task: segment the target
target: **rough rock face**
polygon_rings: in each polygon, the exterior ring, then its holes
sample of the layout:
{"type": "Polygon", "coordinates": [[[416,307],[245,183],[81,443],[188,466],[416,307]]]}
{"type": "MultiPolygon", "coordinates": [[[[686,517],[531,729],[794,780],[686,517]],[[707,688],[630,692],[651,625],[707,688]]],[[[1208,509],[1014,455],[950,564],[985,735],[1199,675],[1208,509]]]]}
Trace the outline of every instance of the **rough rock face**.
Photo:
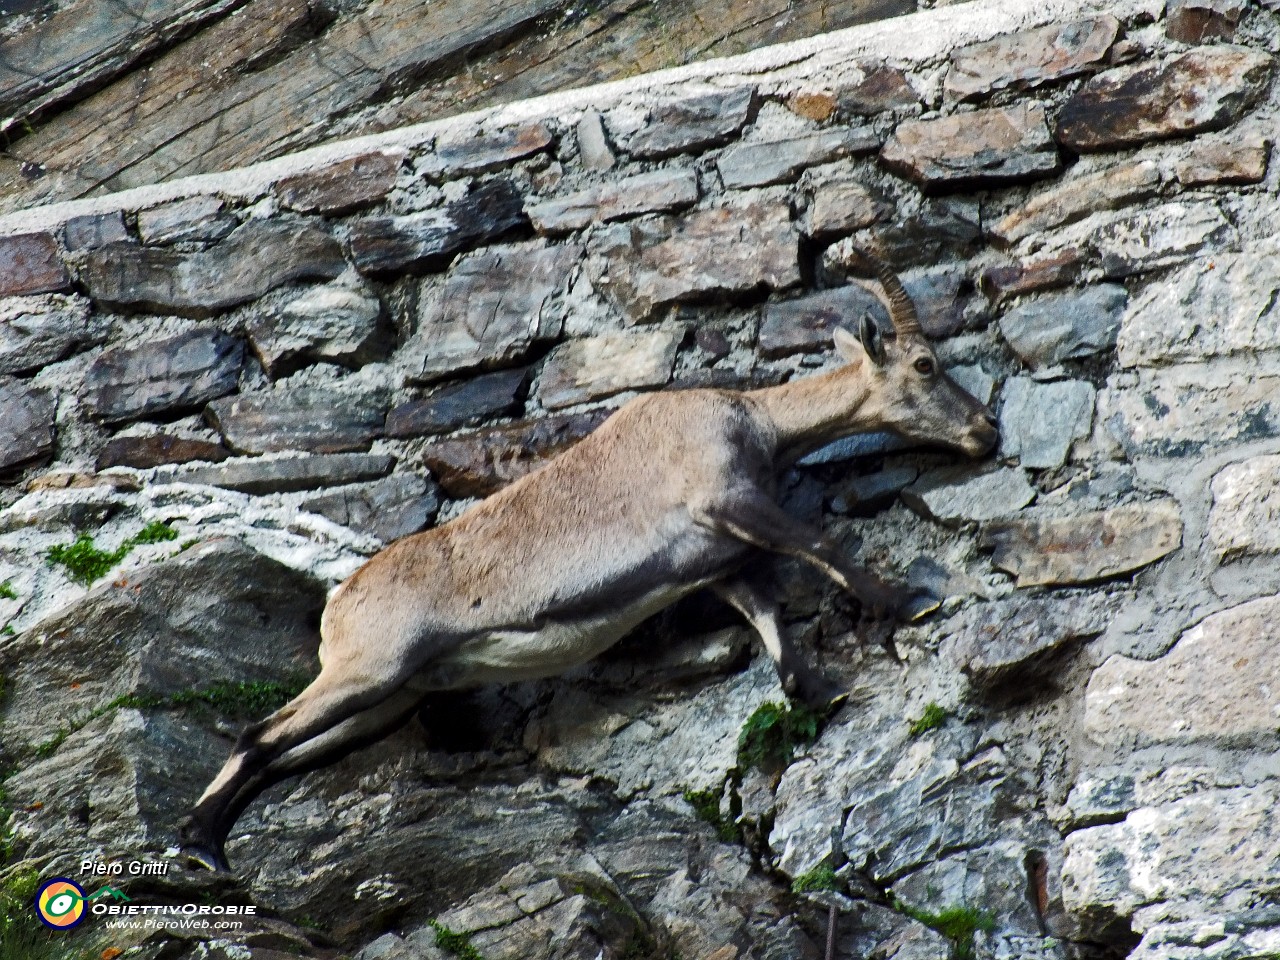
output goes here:
{"type": "MultiPolygon", "coordinates": [[[[139,902],[251,901],[272,915],[226,936],[86,927],[85,948],[153,959],[484,956],[544,960],[818,960],[835,903],[837,956],[905,960],[1247,960],[1280,950],[1274,819],[1280,469],[1280,363],[1272,60],[1280,32],[1275,5],[1013,0],[998,9],[976,0],[849,36],[420,126],[215,178],[0,219],[0,478],[1,896],[28,876],[76,870],[87,852],[168,863],[164,880],[121,882],[139,902]],[[828,717],[787,710],[772,667],[738,617],[704,593],[687,597],[592,663],[545,681],[431,696],[404,730],[320,772],[273,788],[239,820],[229,848],[237,879],[208,878],[173,855],[175,825],[247,724],[262,718],[313,673],[324,595],[389,542],[445,522],[569,448],[637,393],[774,386],[834,368],[833,330],[888,321],[859,251],[878,252],[899,270],[944,368],[998,416],[1000,445],[980,462],[878,431],[833,441],[779,472],[778,502],[876,573],[908,585],[929,614],[894,631],[895,661],[826,578],[791,559],[761,563],[789,633],[850,696],[828,717]]],[[[265,98],[296,104],[306,32],[303,4],[256,0],[243,7],[281,46],[258,64],[265,98]]],[[[365,50],[366,82],[408,92],[426,53],[459,36],[443,27],[365,50]]],[[[486,26],[529,15],[559,38],[547,15],[520,3],[469,9],[486,26]]],[[[324,15],[368,27],[375,11],[358,3],[324,15]]],[[[248,54],[213,44],[210,65],[248,54]]],[[[762,24],[782,13],[750,4],[762,24]]],[[[218,140],[211,155],[249,149],[218,140]]]]}

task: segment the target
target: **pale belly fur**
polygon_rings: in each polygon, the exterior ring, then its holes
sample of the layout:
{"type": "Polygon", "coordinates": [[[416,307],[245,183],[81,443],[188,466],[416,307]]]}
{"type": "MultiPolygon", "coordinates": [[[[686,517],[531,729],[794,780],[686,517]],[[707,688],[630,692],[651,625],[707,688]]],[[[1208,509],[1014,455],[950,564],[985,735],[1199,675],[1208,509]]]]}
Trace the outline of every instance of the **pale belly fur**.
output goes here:
{"type": "Polygon", "coordinates": [[[506,630],[494,631],[470,640],[430,666],[418,680],[430,687],[461,687],[535,679],[556,675],[595,657],[610,647],[640,623],[704,584],[663,585],[626,606],[587,617],[549,622],[539,630],[506,630]]]}

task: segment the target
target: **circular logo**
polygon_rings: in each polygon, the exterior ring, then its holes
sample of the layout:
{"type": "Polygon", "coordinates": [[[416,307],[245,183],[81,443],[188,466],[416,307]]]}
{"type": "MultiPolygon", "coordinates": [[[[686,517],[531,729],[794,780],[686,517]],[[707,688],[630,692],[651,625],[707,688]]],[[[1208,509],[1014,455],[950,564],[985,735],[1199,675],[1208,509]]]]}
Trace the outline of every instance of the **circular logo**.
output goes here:
{"type": "Polygon", "coordinates": [[[40,919],[45,925],[54,929],[66,930],[76,926],[84,919],[86,898],[84,890],[75,882],[65,878],[53,878],[40,886],[35,898],[35,909],[40,919]]]}

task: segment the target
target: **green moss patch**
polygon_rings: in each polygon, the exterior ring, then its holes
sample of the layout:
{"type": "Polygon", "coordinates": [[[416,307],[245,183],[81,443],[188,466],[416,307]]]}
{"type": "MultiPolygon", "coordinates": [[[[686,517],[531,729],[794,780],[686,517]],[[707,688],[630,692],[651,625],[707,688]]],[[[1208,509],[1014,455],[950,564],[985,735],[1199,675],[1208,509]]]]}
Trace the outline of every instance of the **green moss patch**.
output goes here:
{"type": "Polygon", "coordinates": [[[799,894],[813,892],[828,891],[832,892],[840,890],[841,882],[833,869],[828,865],[821,865],[799,875],[792,880],[792,892],[799,894]]]}
{"type": "Polygon", "coordinates": [[[160,543],[175,540],[178,535],[177,531],[162,521],[153,521],[142,528],[139,533],[127,539],[115,550],[107,551],[98,547],[90,534],[81,532],[72,543],[52,546],[47,553],[47,559],[50,564],[64,567],[71,581],[88,587],[122,561],[136,546],[160,543]]]}
{"type": "Polygon", "coordinates": [[[818,735],[823,715],[800,704],[783,704],[768,702],[760,706],[745,723],[738,740],[738,767],[744,771],[751,768],[776,769],[790,764],[798,747],[812,743],[818,735]]]}
{"type": "Polygon", "coordinates": [[[893,906],[901,913],[934,930],[950,941],[952,949],[952,960],[972,960],[974,953],[974,939],[977,932],[992,933],[996,927],[995,917],[989,913],[968,905],[956,905],[934,912],[912,907],[895,898],[893,906]]]}
{"type": "Polygon", "coordinates": [[[479,952],[472,944],[468,935],[452,931],[437,920],[430,920],[429,925],[435,934],[435,944],[446,952],[463,960],[485,960],[479,952]]]}
{"type": "Polygon", "coordinates": [[[734,816],[722,814],[721,809],[722,792],[712,789],[700,791],[684,790],[683,799],[692,807],[699,818],[714,827],[718,839],[727,843],[736,843],[742,840],[742,832],[734,816]]]}
{"type": "Polygon", "coordinates": [[[925,733],[943,726],[949,716],[947,711],[935,702],[930,702],[925,708],[920,718],[911,722],[909,732],[914,737],[919,737],[925,733]]]}

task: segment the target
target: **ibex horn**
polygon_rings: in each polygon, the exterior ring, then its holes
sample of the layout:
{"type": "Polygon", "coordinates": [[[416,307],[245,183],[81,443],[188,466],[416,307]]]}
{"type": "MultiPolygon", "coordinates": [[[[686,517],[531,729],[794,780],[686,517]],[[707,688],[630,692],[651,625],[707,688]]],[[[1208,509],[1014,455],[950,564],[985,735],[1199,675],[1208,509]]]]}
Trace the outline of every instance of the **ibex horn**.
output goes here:
{"type": "Polygon", "coordinates": [[[890,319],[895,330],[899,336],[924,336],[923,330],[920,325],[914,304],[894,271],[885,261],[863,249],[857,247],[857,253],[870,264],[887,297],[890,319]]]}

